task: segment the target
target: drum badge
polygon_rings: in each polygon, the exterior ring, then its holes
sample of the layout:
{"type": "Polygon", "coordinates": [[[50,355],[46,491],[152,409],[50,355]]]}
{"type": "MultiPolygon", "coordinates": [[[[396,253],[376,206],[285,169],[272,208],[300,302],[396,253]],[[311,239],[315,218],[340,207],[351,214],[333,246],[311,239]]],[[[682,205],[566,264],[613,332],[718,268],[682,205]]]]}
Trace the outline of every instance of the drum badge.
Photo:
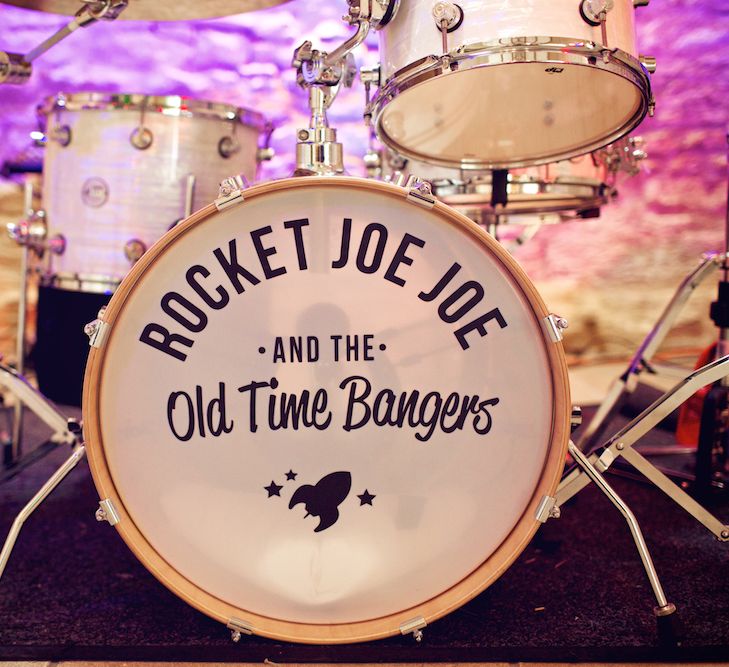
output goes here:
{"type": "Polygon", "coordinates": [[[93,177],[88,179],[83,183],[81,191],[81,197],[84,204],[89,207],[98,208],[102,206],[108,201],[109,195],[109,185],[102,179],[97,177],[93,177]]]}

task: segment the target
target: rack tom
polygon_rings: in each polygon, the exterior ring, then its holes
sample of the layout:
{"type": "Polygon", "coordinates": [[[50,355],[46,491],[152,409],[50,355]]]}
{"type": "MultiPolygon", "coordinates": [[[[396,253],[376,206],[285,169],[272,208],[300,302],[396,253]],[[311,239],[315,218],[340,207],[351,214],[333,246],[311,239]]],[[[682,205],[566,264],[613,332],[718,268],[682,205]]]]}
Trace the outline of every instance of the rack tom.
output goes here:
{"type": "Polygon", "coordinates": [[[415,0],[401,3],[392,21],[380,33],[380,90],[370,106],[380,140],[403,156],[438,165],[466,169],[515,167],[552,162],[590,152],[620,138],[638,125],[653,105],[648,71],[639,58],[635,38],[633,0],[602,0],[608,8],[604,15],[595,13],[600,0],[512,0],[462,0],[458,4],[415,0]]]}

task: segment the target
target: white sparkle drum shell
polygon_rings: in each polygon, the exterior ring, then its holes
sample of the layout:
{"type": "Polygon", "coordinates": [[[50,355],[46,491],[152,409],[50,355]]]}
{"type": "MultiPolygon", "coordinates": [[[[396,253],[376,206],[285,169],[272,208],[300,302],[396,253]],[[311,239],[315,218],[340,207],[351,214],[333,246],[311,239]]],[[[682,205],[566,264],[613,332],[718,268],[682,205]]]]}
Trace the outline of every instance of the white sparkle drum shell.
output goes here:
{"type": "Polygon", "coordinates": [[[371,106],[379,138],[395,151],[410,158],[449,167],[476,169],[514,167],[551,162],[590,152],[625,135],[643,120],[652,101],[648,73],[639,61],[635,41],[634,10],[632,0],[616,0],[606,19],[607,45],[603,41],[600,27],[591,26],[581,17],[579,0],[467,0],[458,3],[463,10],[463,22],[448,35],[447,54],[443,53],[442,36],[432,15],[433,3],[423,0],[402,1],[394,18],[380,32],[381,87],[371,106]]]}
{"type": "MultiPolygon", "coordinates": [[[[498,213],[498,224],[532,225],[556,223],[592,214],[610,201],[615,191],[616,169],[598,152],[554,163],[508,170],[507,203],[501,206],[498,213]]],[[[437,198],[465,215],[479,224],[494,222],[495,211],[491,204],[492,192],[492,175],[490,171],[458,170],[410,160],[404,162],[402,158],[391,158],[389,153],[383,161],[383,173],[392,175],[394,166],[402,173],[412,174],[429,182],[437,198]]]]}
{"type": "Polygon", "coordinates": [[[90,352],[84,387],[84,427],[91,470],[101,499],[109,499],[121,519],[115,526],[141,562],[174,593],[213,618],[250,628],[253,633],[286,641],[336,643],[372,640],[396,634],[416,617],[428,623],[459,607],[494,581],[522,551],[539,525],[535,514],[543,497],[554,493],[562,471],[569,432],[569,391],[562,347],[549,336],[544,304],[514,260],[477,226],[440,202],[429,208],[410,200],[406,189],[362,179],[310,177],[265,183],[243,191],[244,201],[218,212],[211,204],[165,235],[135,266],[114,295],[103,317],[107,327],[102,343],[90,352]]]}
{"type": "Polygon", "coordinates": [[[265,143],[272,128],[259,113],[229,105],[175,96],[149,96],[134,94],[76,93],[50,96],[38,110],[48,138],[44,156],[43,200],[50,237],[63,237],[63,253],[50,253],[47,282],[55,287],[88,292],[111,292],[142,252],[185,216],[185,210],[194,211],[216,198],[221,180],[240,173],[250,181],[255,181],[259,163],[259,144],[265,143]]]}

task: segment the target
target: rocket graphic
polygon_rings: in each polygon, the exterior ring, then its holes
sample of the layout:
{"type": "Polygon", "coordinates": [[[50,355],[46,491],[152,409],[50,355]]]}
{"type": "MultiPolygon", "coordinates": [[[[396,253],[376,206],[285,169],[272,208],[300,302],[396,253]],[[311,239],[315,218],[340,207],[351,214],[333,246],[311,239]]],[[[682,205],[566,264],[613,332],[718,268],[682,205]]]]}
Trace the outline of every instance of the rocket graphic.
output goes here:
{"type": "Polygon", "coordinates": [[[303,502],[307,513],[305,518],[311,515],[319,518],[319,523],[313,532],[320,532],[332,526],[339,518],[338,506],[345,500],[351,488],[351,473],[344,471],[339,471],[327,475],[320,479],[315,485],[305,484],[299,487],[294,493],[289,504],[289,510],[303,502]]]}

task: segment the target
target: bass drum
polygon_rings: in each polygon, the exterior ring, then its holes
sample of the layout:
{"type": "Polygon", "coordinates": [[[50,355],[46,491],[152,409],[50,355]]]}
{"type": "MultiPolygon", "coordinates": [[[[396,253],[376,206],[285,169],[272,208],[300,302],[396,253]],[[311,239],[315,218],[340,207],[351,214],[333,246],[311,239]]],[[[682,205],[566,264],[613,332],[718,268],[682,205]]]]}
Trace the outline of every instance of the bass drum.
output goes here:
{"type": "Polygon", "coordinates": [[[447,614],[485,589],[514,561],[540,525],[537,516],[544,497],[553,495],[562,471],[569,431],[570,402],[564,354],[545,306],[522,270],[494,240],[461,214],[419,192],[364,179],[308,177],[260,184],[205,207],[164,236],[132,269],[97,322],[84,383],[83,417],[91,471],[106,513],[137,557],[161,582],[194,607],[233,628],[285,641],[337,643],[371,640],[405,632],[447,614]]]}

